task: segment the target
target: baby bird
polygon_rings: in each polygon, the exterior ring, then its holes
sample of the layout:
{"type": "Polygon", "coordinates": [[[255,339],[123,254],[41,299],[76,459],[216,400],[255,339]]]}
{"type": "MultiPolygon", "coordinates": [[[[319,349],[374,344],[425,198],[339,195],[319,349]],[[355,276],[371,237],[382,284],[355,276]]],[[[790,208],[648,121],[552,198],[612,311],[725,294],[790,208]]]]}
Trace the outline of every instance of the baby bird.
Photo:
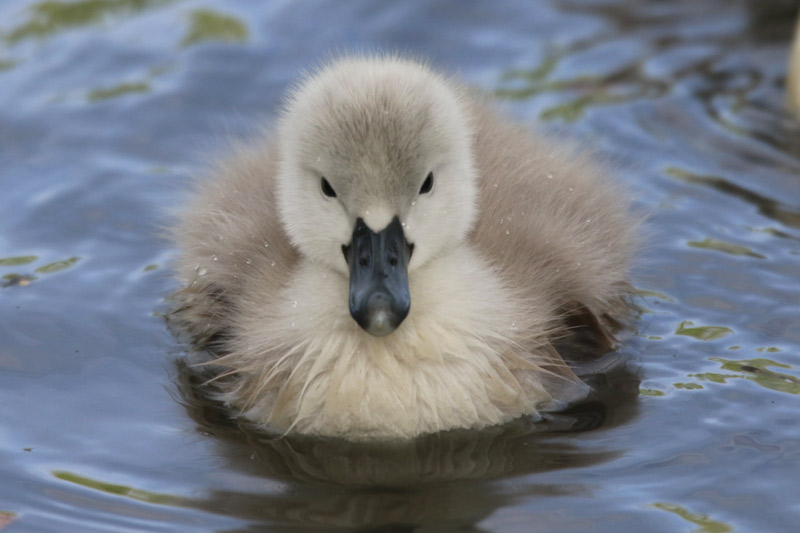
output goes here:
{"type": "Polygon", "coordinates": [[[173,316],[197,344],[213,354],[221,400],[266,430],[359,440],[403,439],[454,428],[479,428],[564,407],[589,393],[558,352],[579,342],[607,352],[615,328],[629,315],[628,263],[634,246],[636,225],[618,188],[593,161],[555,142],[543,139],[499,116],[482,97],[419,62],[398,57],[341,57],[302,80],[289,95],[275,135],[237,149],[201,183],[173,231],[180,252],[176,270],[187,285],[175,295],[178,304],[173,316]]]}

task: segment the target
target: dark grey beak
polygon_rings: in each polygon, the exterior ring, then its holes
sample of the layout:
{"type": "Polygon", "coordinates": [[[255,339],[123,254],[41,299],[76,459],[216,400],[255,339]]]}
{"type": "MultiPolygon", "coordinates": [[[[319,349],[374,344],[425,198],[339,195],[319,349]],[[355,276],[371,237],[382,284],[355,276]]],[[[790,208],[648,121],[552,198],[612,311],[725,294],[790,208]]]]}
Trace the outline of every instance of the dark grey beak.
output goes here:
{"type": "Polygon", "coordinates": [[[350,270],[349,299],[350,314],[365,331],[376,336],[384,336],[394,331],[407,316],[410,308],[410,298],[407,267],[414,247],[406,241],[400,221],[396,216],[385,229],[377,233],[373,232],[361,218],[357,220],[350,245],[342,247],[350,270]]]}

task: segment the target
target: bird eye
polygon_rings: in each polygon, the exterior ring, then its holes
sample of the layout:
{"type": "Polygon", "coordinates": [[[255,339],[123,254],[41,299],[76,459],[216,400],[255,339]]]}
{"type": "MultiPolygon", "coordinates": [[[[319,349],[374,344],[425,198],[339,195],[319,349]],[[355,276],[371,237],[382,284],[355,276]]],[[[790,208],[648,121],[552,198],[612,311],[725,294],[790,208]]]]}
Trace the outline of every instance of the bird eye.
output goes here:
{"type": "Polygon", "coordinates": [[[419,194],[425,194],[429,193],[432,189],[433,185],[433,174],[431,171],[423,183],[420,189],[419,194]]]}
{"type": "Polygon", "coordinates": [[[323,177],[321,179],[321,188],[324,195],[331,198],[336,197],[336,193],[328,181],[323,177]]]}

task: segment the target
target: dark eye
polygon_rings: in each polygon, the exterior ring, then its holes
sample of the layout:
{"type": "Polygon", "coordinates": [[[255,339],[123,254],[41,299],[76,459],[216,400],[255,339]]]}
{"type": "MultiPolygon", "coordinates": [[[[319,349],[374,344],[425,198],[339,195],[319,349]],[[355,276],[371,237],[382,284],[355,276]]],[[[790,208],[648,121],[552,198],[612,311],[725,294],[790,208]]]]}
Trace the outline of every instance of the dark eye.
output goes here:
{"type": "Polygon", "coordinates": [[[331,198],[336,197],[336,193],[327,180],[323,177],[321,180],[321,188],[324,195],[331,198]]]}
{"type": "Polygon", "coordinates": [[[433,185],[433,174],[431,171],[423,183],[420,189],[419,194],[425,194],[429,193],[432,189],[433,185]]]}

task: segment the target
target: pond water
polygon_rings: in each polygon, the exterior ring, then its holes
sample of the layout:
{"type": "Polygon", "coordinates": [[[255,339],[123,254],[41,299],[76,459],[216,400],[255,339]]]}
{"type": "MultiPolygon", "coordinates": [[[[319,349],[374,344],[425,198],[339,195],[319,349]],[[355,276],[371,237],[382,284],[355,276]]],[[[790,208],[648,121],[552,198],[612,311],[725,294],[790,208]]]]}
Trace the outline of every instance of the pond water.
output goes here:
{"type": "Polygon", "coordinates": [[[783,109],[783,88],[796,2],[591,0],[475,2],[413,0],[405,2],[90,0],[36,2],[7,0],[0,4],[0,440],[0,527],[12,531],[257,531],[380,529],[404,531],[796,531],[800,520],[800,421],[800,124],[783,109]],[[399,50],[421,55],[491,92],[520,121],[578,140],[615,164],[649,223],[635,278],[642,314],[615,356],[627,364],[619,376],[596,376],[599,389],[636,388],[639,394],[536,425],[524,421],[494,430],[432,438],[392,450],[265,438],[227,421],[222,411],[190,395],[179,363],[186,349],[165,327],[166,296],[177,287],[167,268],[175,250],[159,238],[159,228],[198,166],[231,138],[246,135],[273,117],[281,94],[298,74],[335,50],[399,50]]]}

